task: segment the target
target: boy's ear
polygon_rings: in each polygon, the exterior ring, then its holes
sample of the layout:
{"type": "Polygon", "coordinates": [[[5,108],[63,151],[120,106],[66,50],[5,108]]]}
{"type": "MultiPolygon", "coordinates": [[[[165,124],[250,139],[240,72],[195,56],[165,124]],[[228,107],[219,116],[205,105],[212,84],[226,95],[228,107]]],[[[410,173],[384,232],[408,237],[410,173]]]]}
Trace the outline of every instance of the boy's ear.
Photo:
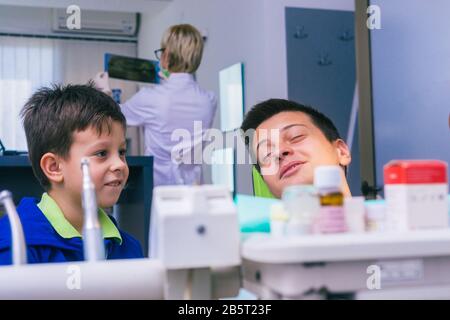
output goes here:
{"type": "Polygon", "coordinates": [[[45,154],[41,157],[40,164],[41,169],[44,173],[51,183],[61,183],[63,180],[63,176],[60,163],[60,157],[59,157],[53,153],[50,153],[50,152],[45,154]]]}
{"type": "Polygon", "coordinates": [[[351,160],[351,154],[349,149],[346,143],[341,139],[337,139],[334,143],[337,151],[340,166],[347,166],[350,164],[351,160]]]}

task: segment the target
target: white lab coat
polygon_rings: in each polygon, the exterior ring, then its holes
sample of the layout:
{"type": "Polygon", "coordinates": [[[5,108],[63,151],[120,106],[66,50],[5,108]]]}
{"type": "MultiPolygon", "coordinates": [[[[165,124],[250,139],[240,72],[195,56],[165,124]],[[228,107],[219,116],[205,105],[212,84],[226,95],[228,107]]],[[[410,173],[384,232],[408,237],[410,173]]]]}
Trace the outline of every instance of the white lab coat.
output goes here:
{"type": "MultiPolygon", "coordinates": [[[[194,138],[194,121],[200,121],[203,133],[211,126],[217,106],[217,100],[213,92],[203,90],[194,79],[193,75],[185,73],[172,73],[169,78],[160,85],[149,88],[143,88],[121,106],[122,111],[126,118],[128,125],[139,126],[144,126],[145,142],[145,154],[154,156],[154,186],[163,185],[188,184],[200,182],[201,170],[201,164],[185,164],[173,160],[171,155],[175,147],[180,147],[180,141],[171,139],[174,130],[183,129],[193,137],[189,145],[201,142],[202,137],[197,134],[194,138]]],[[[195,160],[191,157],[192,163],[195,160]]]]}

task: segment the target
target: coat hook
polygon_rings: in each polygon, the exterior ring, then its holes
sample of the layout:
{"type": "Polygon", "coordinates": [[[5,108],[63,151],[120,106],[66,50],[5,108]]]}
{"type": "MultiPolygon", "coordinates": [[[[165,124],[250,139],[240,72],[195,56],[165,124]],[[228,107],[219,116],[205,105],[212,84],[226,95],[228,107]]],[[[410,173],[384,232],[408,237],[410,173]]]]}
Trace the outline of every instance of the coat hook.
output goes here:
{"type": "Polygon", "coordinates": [[[340,40],[345,42],[352,41],[354,38],[353,34],[348,30],[348,29],[344,31],[339,37],[340,40]]]}
{"type": "Polygon", "coordinates": [[[305,32],[305,27],[303,26],[296,26],[296,32],[294,34],[294,38],[299,39],[304,39],[308,37],[308,33],[305,32]]]}
{"type": "Polygon", "coordinates": [[[318,65],[321,66],[327,66],[332,64],[332,60],[329,58],[329,54],[327,53],[323,53],[319,55],[318,65]]]}

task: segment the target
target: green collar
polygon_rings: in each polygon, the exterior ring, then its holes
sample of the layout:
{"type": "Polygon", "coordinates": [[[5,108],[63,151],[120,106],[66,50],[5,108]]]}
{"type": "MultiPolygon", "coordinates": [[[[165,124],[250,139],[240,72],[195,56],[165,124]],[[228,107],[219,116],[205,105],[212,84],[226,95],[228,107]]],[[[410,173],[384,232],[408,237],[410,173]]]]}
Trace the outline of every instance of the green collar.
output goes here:
{"type": "MultiPolygon", "coordinates": [[[[77,237],[82,237],[78,231],[73,227],[65,217],[58,205],[46,192],[42,196],[41,201],[37,205],[40,210],[41,210],[52,226],[60,236],[66,239],[77,237]]],[[[121,245],[122,241],[120,233],[115,225],[104,211],[103,209],[99,208],[98,212],[99,214],[99,222],[102,228],[104,238],[115,238],[121,245]]]]}

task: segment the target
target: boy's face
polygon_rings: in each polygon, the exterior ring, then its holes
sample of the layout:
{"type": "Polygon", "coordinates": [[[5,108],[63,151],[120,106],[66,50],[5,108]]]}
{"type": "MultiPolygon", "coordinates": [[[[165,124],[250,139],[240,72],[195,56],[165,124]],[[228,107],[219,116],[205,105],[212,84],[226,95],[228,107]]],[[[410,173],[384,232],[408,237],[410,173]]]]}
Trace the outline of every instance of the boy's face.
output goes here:
{"type": "Polygon", "coordinates": [[[111,207],[116,203],[125,184],[128,178],[129,172],[125,157],[126,151],[125,131],[119,122],[113,121],[111,127],[109,134],[106,125],[100,136],[94,127],[90,127],[83,131],[78,131],[73,134],[73,142],[67,159],[61,161],[63,179],[63,187],[67,195],[76,203],[81,200],[82,182],[81,159],[85,157],[89,158],[91,179],[95,186],[98,207],[105,208],[111,207]]]}
{"type": "Polygon", "coordinates": [[[255,138],[253,142],[253,149],[257,157],[258,162],[261,168],[261,173],[271,192],[277,197],[281,197],[283,189],[287,186],[297,184],[314,184],[314,169],[321,165],[348,165],[351,159],[346,143],[339,139],[332,143],[328,141],[320,129],[315,126],[307,114],[293,111],[295,112],[281,112],[262,122],[256,129],[255,138]]]}

